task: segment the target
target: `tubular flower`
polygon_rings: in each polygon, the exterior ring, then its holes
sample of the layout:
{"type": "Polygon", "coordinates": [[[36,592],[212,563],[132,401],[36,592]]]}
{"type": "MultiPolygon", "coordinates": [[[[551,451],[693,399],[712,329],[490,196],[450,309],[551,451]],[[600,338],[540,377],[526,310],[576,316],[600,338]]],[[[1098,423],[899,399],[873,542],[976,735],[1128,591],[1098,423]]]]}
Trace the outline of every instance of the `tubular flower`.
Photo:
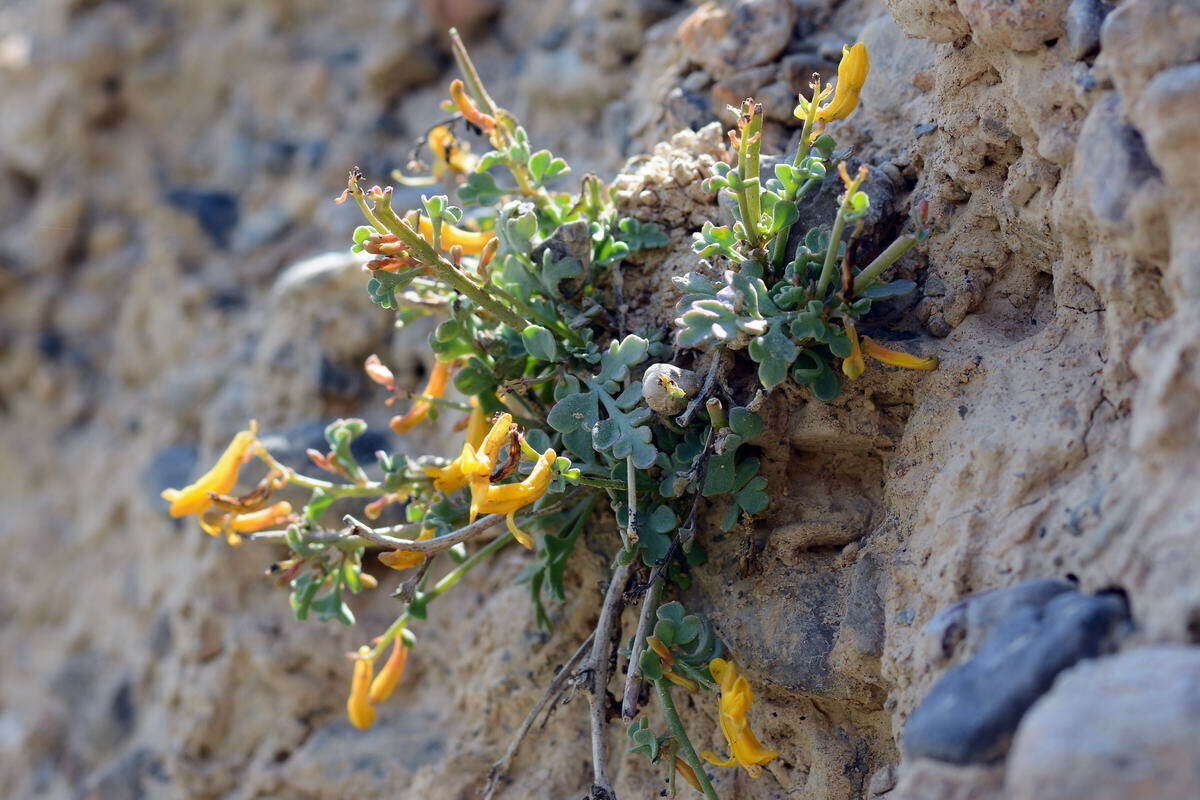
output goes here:
{"type": "MultiPolygon", "coordinates": [[[[379,560],[385,565],[395,570],[402,571],[421,564],[425,558],[423,552],[408,550],[396,550],[380,553],[379,560]]],[[[434,531],[430,528],[424,528],[417,537],[415,541],[426,541],[433,538],[434,531]]]]}
{"type": "Polygon", "coordinates": [[[351,689],[347,702],[347,715],[352,725],[361,730],[365,730],[371,727],[375,718],[375,712],[371,705],[369,697],[374,665],[370,657],[370,647],[362,646],[354,658],[354,665],[351,689]]]}
{"type": "Polygon", "coordinates": [[[393,417],[390,423],[391,429],[398,434],[405,434],[426,418],[433,404],[430,398],[441,398],[445,393],[451,372],[451,362],[437,361],[421,394],[404,415],[393,417]]]}
{"type": "Polygon", "coordinates": [[[459,457],[462,473],[466,477],[471,489],[471,500],[469,520],[473,523],[480,512],[480,505],[485,498],[490,486],[490,478],[495,467],[500,450],[508,439],[513,428],[512,416],[506,412],[499,414],[477,448],[472,448],[466,442],[459,457]]]}
{"type": "Polygon", "coordinates": [[[478,109],[467,94],[462,80],[456,79],[450,83],[449,91],[453,103],[466,120],[486,132],[492,131],[496,125],[496,119],[478,109]]]}
{"type": "Polygon", "coordinates": [[[448,172],[461,174],[474,171],[477,161],[461,144],[448,126],[442,125],[434,128],[430,131],[427,138],[429,147],[435,158],[431,170],[434,177],[440,179],[448,172]]]}
{"type": "Polygon", "coordinates": [[[849,116],[856,108],[861,90],[867,77],[869,69],[868,52],[865,43],[859,42],[851,46],[843,46],[843,54],[838,69],[838,78],[832,101],[828,104],[817,109],[816,120],[822,123],[843,119],[849,116]]]}
{"type": "Polygon", "coordinates": [[[845,324],[846,333],[851,343],[851,354],[842,360],[842,372],[853,381],[861,376],[865,370],[865,365],[858,335],[853,321],[846,319],[845,324]]]}
{"type": "Polygon", "coordinates": [[[247,430],[239,432],[230,443],[215,465],[195,482],[180,490],[167,488],[160,495],[171,504],[169,513],[176,518],[194,514],[201,515],[213,505],[211,494],[228,494],[237,483],[240,467],[252,454],[257,442],[257,422],[251,421],[247,430]]]}
{"type": "Polygon", "coordinates": [[[469,454],[472,459],[475,451],[482,443],[487,431],[487,423],[485,415],[479,406],[478,399],[473,397],[471,400],[472,410],[467,422],[464,449],[460,455],[444,467],[424,467],[425,474],[433,478],[434,488],[445,494],[449,494],[467,485],[468,477],[463,471],[464,457],[469,454]]]}
{"type": "Polygon", "coordinates": [[[409,649],[402,644],[401,636],[397,635],[394,640],[392,651],[387,662],[371,683],[368,695],[368,700],[373,706],[383,702],[389,698],[403,675],[409,649]]]}
{"type": "Polygon", "coordinates": [[[749,684],[743,676],[739,676],[733,663],[716,657],[709,664],[711,673],[720,685],[719,715],[720,727],[730,747],[731,755],[724,760],[711,751],[701,752],[701,757],[718,767],[742,766],[751,777],[758,777],[762,766],[778,756],[778,752],[764,747],[750,728],[747,716],[753,697],[749,684]]]}
{"type": "Polygon", "coordinates": [[[486,490],[486,496],[479,505],[479,511],[485,513],[505,513],[507,527],[517,541],[528,549],[533,549],[533,539],[515,525],[515,514],[517,510],[533,503],[545,495],[552,477],[552,469],[557,457],[556,451],[548,448],[538,459],[529,476],[519,482],[500,485],[489,485],[486,490]]]}
{"type": "Polygon", "coordinates": [[[939,362],[937,356],[922,357],[891,349],[880,344],[869,337],[863,335],[862,340],[863,348],[866,354],[874,359],[893,366],[909,369],[929,371],[937,369],[939,362]]]}
{"type": "Polygon", "coordinates": [[[286,501],[280,501],[270,506],[251,512],[238,514],[230,513],[214,514],[212,509],[201,516],[199,522],[202,529],[211,536],[218,536],[224,533],[229,544],[235,546],[241,543],[241,534],[259,531],[289,522],[293,511],[292,505],[286,501]]]}
{"type": "MultiPolygon", "coordinates": [[[[442,222],[440,236],[440,245],[444,250],[456,245],[460,246],[464,255],[479,255],[490,241],[497,235],[491,231],[469,231],[455,226],[447,222],[442,222]]],[[[431,221],[427,216],[421,215],[418,224],[419,232],[426,241],[433,245],[433,226],[431,221]]]]}

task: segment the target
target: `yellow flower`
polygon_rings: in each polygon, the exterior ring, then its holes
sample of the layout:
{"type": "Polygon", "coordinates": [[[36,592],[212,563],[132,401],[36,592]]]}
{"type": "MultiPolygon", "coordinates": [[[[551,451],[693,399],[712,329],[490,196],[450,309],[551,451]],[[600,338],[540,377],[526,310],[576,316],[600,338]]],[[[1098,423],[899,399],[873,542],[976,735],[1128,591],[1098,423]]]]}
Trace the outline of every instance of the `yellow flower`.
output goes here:
{"type": "MultiPolygon", "coordinates": [[[[465,255],[479,255],[485,247],[497,235],[492,231],[471,231],[459,228],[447,222],[443,222],[441,226],[439,246],[444,249],[448,249],[452,246],[459,245],[465,255]]],[[[431,244],[433,243],[433,226],[428,217],[421,215],[418,224],[419,232],[424,239],[431,244]]]]}
{"type": "Polygon", "coordinates": [[[869,59],[866,44],[859,42],[850,47],[844,45],[842,58],[839,64],[837,82],[832,101],[823,107],[817,109],[816,120],[822,123],[843,119],[849,116],[857,105],[860,93],[869,72],[869,59]]]}
{"type": "Polygon", "coordinates": [[[498,415],[478,447],[472,448],[466,442],[459,457],[462,472],[467,479],[471,489],[471,501],[469,518],[472,523],[480,512],[480,504],[486,496],[490,483],[491,476],[496,466],[500,450],[508,439],[513,428],[512,415],[506,412],[498,415]]]}
{"type": "MultiPolygon", "coordinates": [[[[385,565],[395,570],[402,571],[421,564],[425,558],[423,552],[410,550],[396,550],[380,553],[379,560],[385,565]]],[[[415,541],[425,541],[433,538],[433,529],[424,527],[415,541]]]]}
{"type": "Polygon", "coordinates": [[[477,161],[458,140],[448,126],[443,125],[433,128],[429,133],[427,139],[429,147],[435,158],[431,170],[434,177],[440,179],[445,176],[447,172],[458,173],[468,173],[474,171],[477,161]]]}
{"type": "Polygon", "coordinates": [[[515,520],[516,511],[535,502],[543,496],[548,489],[557,455],[553,449],[547,449],[539,458],[529,476],[518,482],[500,485],[489,485],[486,490],[486,495],[477,509],[483,513],[506,514],[506,525],[516,540],[528,549],[533,549],[533,541],[529,535],[517,527],[515,520]]]}
{"type": "MultiPolygon", "coordinates": [[[[433,478],[434,488],[446,495],[467,485],[468,478],[463,471],[463,463],[464,455],[461,454],[445,467],[424,467],[425,473],[433,478]]],[[[468,451],[472,454],[482,443],[487,431],[487,421],[476,397],[471,397],[472,408],[466,428],[464,454],[468,451]]]]}
{"type": "Polygon", "coordinates": [[[405,434],[426,418],[432,406],[431,398],[441,398],[445,393],[451,372],[451,362],[437,361],[421,394],[405,414],[393,417],[390,423],[391,429],[398,434],[405,434]]]}
{"type": "Polygon", "coordinates": [[[937,356],[920,357],[901,351],[893,350],[878,343],[869,337],[863,335],[862,342],[865,353],[873,358],[886,364],[903,368],[928,371],[937,369],[939,362],[937,356]]]}
{"type": "Polygon", "coordinates": [[[861,376],[865,370],[865,365],[856,328],[852,320],[846,319],[845,324],[846,333],[851,343],[851,354],[842,361],[842,371],[849,379],[854,380],[861,376]]]}
{"type": "Polygon", "coordinates": [[[215,465],[195,482],[181,490],[167,489],[161,493],[162,498],[171,503],[169,513],[176,518],[194,514],[202,514],[214,504],[209,493],[228,494],[237,483],[240,466],[248,459],[257,443],[257,423],[251,420],[248,430],[237,433],[215,465]]]}
{"type": "Polygon", "coordinates": [[[701,757],[718,767],[742,766],[752,778],[760,774],[762,766],[778,756],[778,752],[765,747],[760,743],[749,725],[747,714],[753,701],[753,694],[745,677],[739,676],[733,663],[716,657],[709,664],[711,673],[720,685],[719,720],[722,732],[730,747],[731,755],[723,759],[711,751],[701,752],[701,757]]]}
{"type": "Polygon", "coordinates": [[[391,654],[383,668],[370,684],[368,699],[373,706],[383,702],[389,698],[403,675],[409,649],[403,645],[401,636],[397,635],[394,640],[391,654]]]}
{"type": "Polygon", "coordinates": [[[357,728],[364,730],[368,729],[374,723],[375,713],[370,702],[369,697],[374,665],[370,655],[370,647],[362,646],[354,658],[354,664],[351,691],[347,701],[347,714],[350,722],[357,728]]]}
{"type": "Polygon", "coordinates": [[[292,505],[286,501],[280,501],[270,506],[251,512],[238,514],[230,513],[215,513],[211,510],[200,516],[199,524],[205,532],[214,537],[225,533],[229,544],[235,546],[241,543],[241,534],[259,531],[289,522],[293,511],[292,505]]]}

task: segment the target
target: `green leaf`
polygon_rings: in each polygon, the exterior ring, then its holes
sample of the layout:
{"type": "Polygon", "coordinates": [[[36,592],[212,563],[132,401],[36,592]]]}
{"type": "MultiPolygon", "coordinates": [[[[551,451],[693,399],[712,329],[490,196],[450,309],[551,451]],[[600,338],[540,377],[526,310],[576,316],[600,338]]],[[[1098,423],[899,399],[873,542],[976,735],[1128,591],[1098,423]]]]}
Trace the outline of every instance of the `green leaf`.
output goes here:
{"type": "Polygon", "coordinates": [[[670,601],[659,606],[656,612],[657,618],[661,620],[670,620],[677,624],[681,624],[685,615],[685,609],[679,601],[670,601]]]}
{"type": "Polygon", "coordinates": [[[541,282],[550,295],[557,298],[563,298],[558,286],[562,281],[579,276],[583,271],[583,264],[573,257],[556,258],[549,248],[543,252],[542,259],[541,282]]]}
{"type": "Polygon", "coordinates": [[[599,419],[598,398],[595,393],[590,391],[572,394],[560,399],[547,415],[547,423],[558,432],[565,434],[581,429],[589,433],[595,426],[599,419]]]}
{"type": "Polygon", "coordinates": [[[799,217],[799,211],[794,203],[786,202],[776,202],[771,211],[771,222],[766,233],[772,235],[795,223],[799,217]]]}
{"type": "Polygon", "coordinates": [[[744,407],[733,407],[728,413],[729,427],[745,441],[752,440],[761,433],[763,426],[762,419],[755,413],[744,407]]]}
{"type": "Polygon", "coordinates": [[[761,384],[769,390],[786,380],[788,369],[799,353],[798,347],[783,331],[784,323],[778,322],[770,327],[767,333],[751,340],[748,349],[749,356],[760,365],[758,373],[761,384]]]}
{"type": "Polygon", "coordinates": [[[651,649],[646,649],[642,654],[640,662],[642,675],[649,680],[659,680],[663,678],[663,673],[661,660],[657,654],[651,649]]]}
{"type": "Polygon", "coordinates": [[[493,176],[486,172],[474,172],[467,175],[465,181],[458,189],[459,200],[465,205],[493,206],[508,192],[498,187],[493,176]]]}
{"type": "Polygon", "coordinates": [[[653,635],[665,645],[669,646],[675,643],[677,626],[675,622],[669,619],[659,619],[654,628],[653,635]]]}
{"type": "Polygon", "coordinates": [[[734,452],[728,450],[722,454],[710,456],[707,466],[702,494],[706,497],[712,497],[731,492],[735,489],[735,473],[734,452]]]}
{"type": "Polygon", "coordinates": [[[702,619],[694,615],[687,615],[677,627],[675,637],[675,641],[679,644],[685,646],[694,641],[701,631],[702,623],[702,619]]]}
{"type": "Polygon", "coordinates": [[[307,520],[311,522],[316,522],[320,517],[332,504],[335,498],[327,493],[322,489],[314,489],[308,503],[304,507],[304,515],[307,520]]]}
{"type": "Polygon", "coordinates": [[[829,332],[823,341],[829,346],[831,352],[836,356],[840,358],[844,358],[849,357],[852,351],[852,343],[848,336],[834,328],[832,330],[837,332],[829,332]]]}
{"type": "Polygon", "coordinates": [[[710,258],[720,255],[736,262],[745,261],[745,256],[736,247],[738,238],[732,229],[726,226],[717,227],[707,220],[703,225],[701,231],[693,234],[693,251],[702,258],[710,258]]]}
{"type": "Polygon", "coordinates": [[[314,598],[321,584],[320,580],[316,579],[312,574],[305,574],[300,576],[292,583],[293,591],[290,597],[290,604],[298,620],[303,621],[307,619],[314,598]]]}
{"type": "Polygon", "coordinates": [[[664,534],[674,531],[678,524],[678,519],[674,511],[668,505],[660,505],[650,514],[646,521],[648,528],[655,532],[664,534]]]}
{"type": "Polygon", "coordinates": [[[815,398],[824,402],[829,402],[836,398],[840,392],[841,384],[837,373],[831,369],[824,358],[811,351],[803,351],[791,373],[793,378],[797,383],[809,386],[815,398]]]}
{"type": "Polygon", "coordinates": [[[550,362],[557,360],[557,348],[553,334],[544,327],[537,325],[528,325],[521,334],[527,352],[532,356],[550,362]]]}
{"type": "Polygon", "coordinates": [[[647,222],[642,222],[634,218],[627,217],[621,219],[618,223],[619,232],[616,237],[619,241],[626,243],[631,251],[637,251],[665,247],[669,242],[669,238],[657,225],[647,222]]]}
{"type": "Polygon", "coordinates": [[[455,374],[454,385],[462,394],[470,396],[485,394],[494,390],[498,384],[492,372],[484,362],[476,356],[472,356],[466,365],[455,374]]]}

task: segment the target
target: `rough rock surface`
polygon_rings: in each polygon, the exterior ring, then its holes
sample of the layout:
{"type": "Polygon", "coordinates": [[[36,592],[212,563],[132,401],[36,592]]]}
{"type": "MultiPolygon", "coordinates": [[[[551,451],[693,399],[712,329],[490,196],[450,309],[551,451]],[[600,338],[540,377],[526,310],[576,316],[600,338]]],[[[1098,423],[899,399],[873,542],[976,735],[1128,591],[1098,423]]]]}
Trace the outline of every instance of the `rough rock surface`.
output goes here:
{"type": "MultiPolygon", "coordinates": [[[[702,130],[743,95],[768,103],[764,152],[785,152],[798,132],[787,111],[814,70],[831,76],[843,41],[869,40],[873,72],[859,111],[837,130],[889,197],[877,234],[899,227],[914,198],[929,198],[936,228],[926,247],[896,267],[922,287],[917,301],[891,310],[879,332],[941,359],[940,371],[919,375],[875,367],[830,406],[785,386],[763,402],[762,457],[774,504],[749,527],[724,536],[700,532],[711,558],[685,601],[709,613],[755,687],[754,728],[781,754],[759,779],[717,769],[722,797],[1027,798],[1033,786],[1074,798],[1133,779],[1146,798],[1192,788],[1169,746],[1195,739],[1195,719],[1181,709],[1200,640],[1200,225],[1200,141],[1200,4],[1193,0],[1122,0],[1116,3],[913,0],[666,2],[298,2],[151,3],[22,0],[0,8],[0,403],[4,559],[0,569],[0,781],[15,797],[472,797],[540,689],[593,625],[608,540],[587,539],[571,565],[575,591],[549,639],[534,632],[523,589],[510,584],[526,559],[511,552],[442,600],[398,692],[365,736],[344,721],[345,652],[387,621],[395,606],[383,590],[358,601],[359,630],[294,623],[283,596],[257,574],[276,553],[248,546],[238,553],[164,517],[157,490],[196,473],[249,417],[298,441],[324,418],[355,413],[379,424],[386,414],[358,367],[370,351],[388,355],[407,386],[422,380],[421,329],[398,331],[366,302],[356,264],[338,256],[285,273],[285,267],[345,246],[353,209],[329,205],[350,164],[380,177],[406,161],[410,141],[436,119],[449,64],[441,29],[462,27],[499,101],[525,117],[534,140],[567,156],[576,171],[615,175],[623,159],[646,152],[617,179],[626,212],[668,224],[669,251],[625,266],[631,318],[661,326],[675,298],[663,275],[688,268],[688,236],[717,205],[699,192],[697,169],[720,155],[721,137],[702,130]],[[1012,757],[981,766],[900,757],[905,722],[956,661],[921,633],[938,614],[969,596],[1033,579],[1072,579],[1081,595],[1125,596],[1133,628],[1116,655],[1074,667],[1021,720],[1012,757]],[[1077,742],[1070,729],[1106,712],[1079,699],[1101,692],[1157,711],[1152,739],[1136,720],[1077,742]],[[1063,777],[1045,751],[1079,767],[1063,777]]],[[[587,728],[579,699],[558,711],[515,760],[504,797],[578,798],[589,783],[587,728]]],[[[615,764],[621,797],[646,797],[663,787],[643,760],[615,764]]],[[[700,747],[721,748],[712,705],[680,705],[700,747]]],[[[389,446],[434,453],[444,446],[436,432],[389,446]]]]}

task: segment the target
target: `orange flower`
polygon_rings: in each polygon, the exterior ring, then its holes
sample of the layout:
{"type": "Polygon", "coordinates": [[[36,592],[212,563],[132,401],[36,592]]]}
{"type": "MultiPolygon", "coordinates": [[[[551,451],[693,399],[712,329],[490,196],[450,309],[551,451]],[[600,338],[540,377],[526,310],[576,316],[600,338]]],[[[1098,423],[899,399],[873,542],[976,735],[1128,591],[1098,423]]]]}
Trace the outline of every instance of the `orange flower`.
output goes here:
{"type": "Polygon", "coordinates": [[[374,706],[389,699],[403,674],[409,650],[403,645],[401,636],[397,635],[394,640],[391,655],[380,672],[371,683],[368,698],[369,702],[374,706]]]}
{"type": "Polygon", "coordinates": [[[742,766],[751,777],[758,777],[762,766],[778,756],[778,752],[764,747],[750,728],[747,715],[754,698],[749,685],[744,676],[739,676],[733,663],[716,657],[709,664],[711,673],[720,685],[719,721],[722,732],[730,748],[731,754],[728,758],[722,758],[711,751],[704,751],[700,756],[712,764],[722,767],[742,766]]]}
{"type": "Polygon", "coordinates": [[[247,430],[239,432],[230,443],[215,465],[196,481],[181,490],[167,489],[161,493],[162,498],[171,503],[169,513],[176,518],[194,514],[202,514],[214,504],[209,493],[228,494],[236,485],[241,465],[250,457],[257,442],[257,423],[251,420],[247,430]]]}
{"type": "Polygon", "coordinates": [[[362,646],[354,658],[354,665],[351,689],[347,702],[347,715],[352,725],[361,730],[365,730],[371,727],[375,718],[375,712],[371,705],[369,697],[374,665],[370,657],[370,647],[362,646]]]}
{"type": "Polygon", "coordinates": [[[398,434],[405,434],[426,418],[433,405],[430,398],[438,399],[444,396],[448,384],[451,371],[451,362],[436,361],[425,387],[421,394],[406,413],[402,416],[394,416],[390,423],[391,429],[398,434]]]}
{"type": "Polygon", "coordinates": [[[486,132],[490,132],[496,125],[495,118],[479,110],[468,96],[463,83],[461,79],[456,79],[451,82],[449,89],[452,101],[465,119],[486,132]]]}
{"type": "Polygon", "coordinates": [[[901,351],[894,350],[878,343],[869,337],[863,335],[862,340],[863,348],[866,354],[874,359],[890,365],[908,369],[931,371],[937,369],[939,362],[937,356],[920,357],[901,351]]]}
{"type": "Polygon", "coordinates": [[[211,536],[218,536],[224,533],[230,546],[238,546],[241,542],[240,534],[258,531],[284,524],[291,521],[293,509],[288,501],[280,501],[270,506],[256,511],[241,514],[227,513],[214,514],[212,509],[201,516],[199,522],[202,529],[211,536]]]}
{"type": "MultiPolygon", "coordinates": [[[[405,550],[397,550],[380,553],[379,560],[385,565],[395,570],[402,571],[421,564],[425,559],[425,555],[421,551],[405,550]]],[[[430,528],[423,528],[415,541],[426,541],[433,538],[434,531],[430,528]]]]}

